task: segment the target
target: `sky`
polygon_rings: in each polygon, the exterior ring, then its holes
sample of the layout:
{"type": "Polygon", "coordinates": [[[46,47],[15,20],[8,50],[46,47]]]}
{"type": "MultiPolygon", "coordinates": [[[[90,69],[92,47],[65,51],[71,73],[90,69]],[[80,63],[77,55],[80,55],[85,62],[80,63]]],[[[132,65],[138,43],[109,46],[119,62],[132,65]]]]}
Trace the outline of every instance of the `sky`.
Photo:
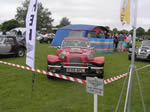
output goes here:
{"type": "MultiPolygon", "coordinates": [[[[67,17],[71,22],[71,24],[88,24],[93,25],[108,26],[112,29],[114,28],[118,28],[119,30],[124,29],[125,29],[129,30],[133,28],[129,25],[122,25],[120,21],[120,14],[121,0],[37,0],[43,4],[44,8],[48,8],[51,12],[52,14],[51,16],[54,20],[53,25],[58,25],[60,21],[63,17],[67,17]]],[[[7,20],[13,19],[15,16],[17,7],[22,6],[21,3],[25,1],[23,0],[1,0],[0,3],[1,10],[0,11],[0,23],[1,23],[7,20]]],[[[138,11],[137,18],[137,27],[143,27],[145,30],[150,29],[150,15],[149,11],[150,9],[149,4],[150,6],[150,0],[138,0],[138,6],[137,13],[138,11]]]]}

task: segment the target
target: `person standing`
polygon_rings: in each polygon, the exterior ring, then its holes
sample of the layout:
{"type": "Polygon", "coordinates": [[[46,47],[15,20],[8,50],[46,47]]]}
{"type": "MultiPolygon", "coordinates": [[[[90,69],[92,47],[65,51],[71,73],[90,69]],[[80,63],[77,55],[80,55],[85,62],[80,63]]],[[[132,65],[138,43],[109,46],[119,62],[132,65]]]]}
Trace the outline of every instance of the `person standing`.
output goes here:
{"type": "Polygon", "coordinates": [[[17,32],[17,36],[22,36],[22,32],[20,30],[17,32]]]}
{"type": "Polygon", "coordinates": [[[103,31],[101,31],[99,35],[99,36],[101,39],[105,39],[105,36],[103,31]]]}
{"type": "Polygon", "coordinates": [[[105,39],[110,39],[111,37],[110,33],[108,31],[105,36],[105,39]]]}
{"type": "Polygon", "coordinates": [[[6,35],[6,31],[2,31],[4,32],[1,34],[6,35]]]}
{"type": "Polygon", "coordinates": [[[99,38],[101,38],[99,36],[100,32],[96,32],[96,37],[99,38]]]}
{"type": "Polygon", "coordinates": [[[118,34],[117,33],[113,36],[114,42],[114,51],[117,51],[118,43],[118,34]]]}
{"type": "Polygon", "coordinates": [[[132,42],[132,37],[130,33],[129,35],[128,33],[127,38],[130,42],[131,44],[132,42]]]}
{"type": "Polygon", "coordinates": [[[120,35],[118,37],[118,49],[119,51],[123,51],[123,47],[124,37],[122,33],[120,33],[120,35]]]}

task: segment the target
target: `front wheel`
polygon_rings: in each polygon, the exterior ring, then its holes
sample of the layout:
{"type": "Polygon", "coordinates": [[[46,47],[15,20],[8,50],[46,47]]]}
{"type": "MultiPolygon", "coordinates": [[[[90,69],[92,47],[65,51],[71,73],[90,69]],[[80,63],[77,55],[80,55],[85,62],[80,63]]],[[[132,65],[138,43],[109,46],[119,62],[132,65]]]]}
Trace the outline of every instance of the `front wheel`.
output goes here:
{"type": "MultiPolygon", "coordinates": [[[[48,75],[47,74],[47,79],[53,79],[55,77],[48,75]]],[[[47,72],[51,72],[50,71],[48,67],[48,64],[47,66],[47,72]]]]}
{"type": "MultiPolygon", "coordinates": [[[[47,72],[53,72],[49,69],[51,68],[48,68],[48,65],[53,65],[51,63],[47,62],[47,72]]],[[[47,74],[47,79],[55,79],[55,77],[48,75],[47,74]]]]}
{"type": "MultiPolygon", "coordinates": [[[[129,54],[128,56],[128,60],[131,60],[131,56],[129,54]]],[[[139,60],[137,58],[135,54],[135,61],[139,60]]]]}
{"type": "Polygon", "coordinates": [[[131,60],[131,56],[129,54],[128,56],[128,60],[131,60]]]}
{"type": "Polygon", "coordinates": [[[104,71],[103,74],[99,75],[98,73],[97,77],[103,79],[104,77],[104,71]]]}
{"type": "Polygon", "coordinates": [[[99,70],[92,70],[94,71],[90,70],[92,73],[89,74],[90,76],[90,74],[94,77],[97,77],[103,79],[104,77],[104,64],[99,65],[95,64],[92,64],[92,67],[103,67],[103,69],[99,70]]]}
{"type": "Polygon", "coordinates": [[[17,51],[17,56],[19,57],[23,57],[25,54],[25,49],[23,48],[19,48],[17,51]]]}
{"type": "Polygon", "coordinates": [[[42,40],[38,41],[41,43],[42,43],[42,40]]]}
{"type": "Polygon", "coordinates": [[[104,77],[104,64],[103,64],[98,67],[103,67],[103,69],[98,72],[102,72],[96,75],[99,79],[100,78],[103,79],[104,77]]]}

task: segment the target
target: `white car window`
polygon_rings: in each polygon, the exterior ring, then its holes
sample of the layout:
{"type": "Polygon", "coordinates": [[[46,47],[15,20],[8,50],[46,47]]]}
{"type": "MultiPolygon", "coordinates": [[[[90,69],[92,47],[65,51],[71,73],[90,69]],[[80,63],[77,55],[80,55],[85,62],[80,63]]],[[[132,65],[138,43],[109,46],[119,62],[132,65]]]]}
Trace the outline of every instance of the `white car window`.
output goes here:
{"type": "Polygon", "coordinates": [[[13,38],[7,38],[5,42],[10,44],[14,44],[14,42],[13,38]]]}

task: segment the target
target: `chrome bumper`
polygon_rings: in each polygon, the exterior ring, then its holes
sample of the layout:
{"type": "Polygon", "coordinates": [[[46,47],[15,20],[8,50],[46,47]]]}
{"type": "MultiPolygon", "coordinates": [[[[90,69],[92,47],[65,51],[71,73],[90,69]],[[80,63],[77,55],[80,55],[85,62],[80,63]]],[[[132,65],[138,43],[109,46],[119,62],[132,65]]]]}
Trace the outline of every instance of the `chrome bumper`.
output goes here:
{"type": "Polygon", "coordinates": [[[104,67],[84,67],[72,66],[65,66],[53,65],[48,65],[48,68],[63,68],[61,67],[66,68],[73,68],[82,69],[86,69],[99,70],[104,69],[104,67]]]}

